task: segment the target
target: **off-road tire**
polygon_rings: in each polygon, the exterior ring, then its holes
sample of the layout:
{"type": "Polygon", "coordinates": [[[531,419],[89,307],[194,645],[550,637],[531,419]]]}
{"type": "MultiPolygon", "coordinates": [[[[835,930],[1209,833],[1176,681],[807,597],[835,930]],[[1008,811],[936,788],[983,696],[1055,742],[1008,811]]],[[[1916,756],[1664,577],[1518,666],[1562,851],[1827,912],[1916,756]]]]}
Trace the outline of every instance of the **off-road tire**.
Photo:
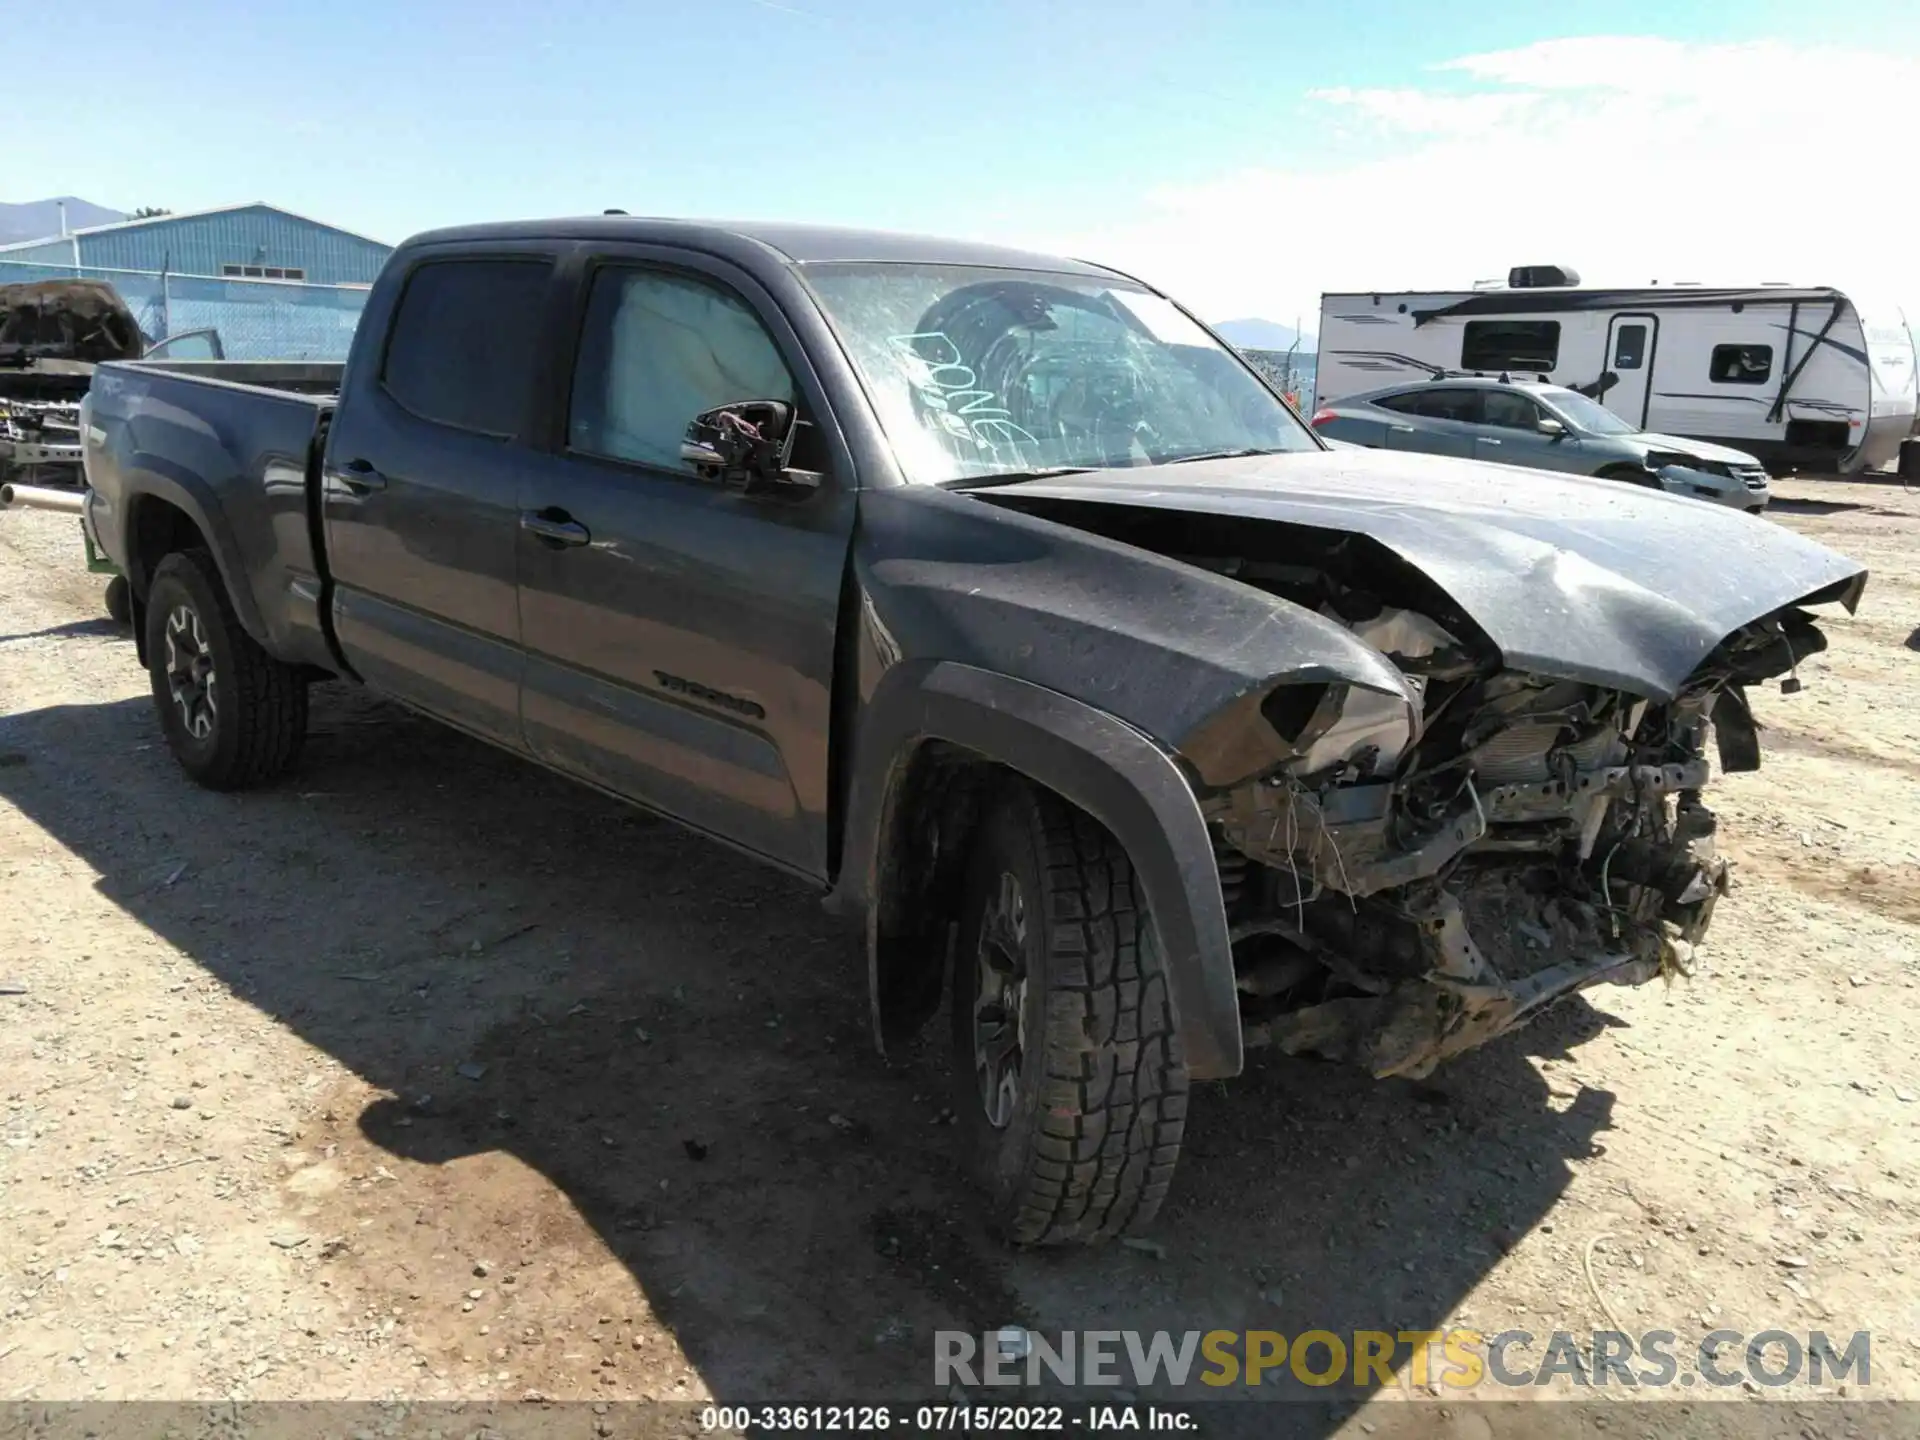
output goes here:
{"type": "Polygon", "coordinates": [[[122,627],[132,623],[132,597],[129,583],[124,575],[115,575],[107,585],[102,599],[109,618],[122,627]]]}
{"type": "Polygon", "coordinates": [[[1173,1018],[1156,932],[1129,859],[1115,839],[1092,818],[1025,782],[1011,781],[990,806],[976,835],[954,954],[953,1003],[956,1108],[966,1160],[988,1198],[993,1229],[1021,1244],[1092,1243],[1141,1230],[1152,1220],[1168,1192],[1183,1135],[1189,1080],[1173,1018]],[[1024,896],[1025,926],[1018,953],[1027,977],[1019,1007],[1025,1035],[1010,1116],[1002,1127],[992,1122],[976,1062],[975,1002],[987,985],[981,967],[983,933],[995,924],[1009,876],[1024,896]]]}
{"type": "Polygon", "coordinates": [[[146,649],[154,700],[169,747],[183,768],[197,783],[214,790],[236,790],[261,785],[279,776],[295,763],[304,744],[308,713],[308,682],[302,674],[266,653],[240,625],[214,559],[208,550],[194,549],[168,554],[156,569],[146,603],[146,649]],[[183,609],[196,618],[211,661],[215,702],[206,734],[194,735],[170,685],[168,626],[183,609]]]}

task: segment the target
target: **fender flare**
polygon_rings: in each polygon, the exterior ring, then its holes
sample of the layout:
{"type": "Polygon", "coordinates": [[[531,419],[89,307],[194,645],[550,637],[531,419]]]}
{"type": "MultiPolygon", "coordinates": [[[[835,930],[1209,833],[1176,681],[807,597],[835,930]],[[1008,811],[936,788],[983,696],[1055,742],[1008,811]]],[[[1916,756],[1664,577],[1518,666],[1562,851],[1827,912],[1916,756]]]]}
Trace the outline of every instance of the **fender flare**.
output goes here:
{"type": "Polygon", "coordinates": [[[1106,827],[1126,850],[1144,891],[1162,947],[1170,998],[1191,1077],[1222,1080],[1241,1073],[1244,1051],[1228,928],[1213,847],[1195,797],[1175,760],[1146,735],[1105,711],[1032,683],[954,662],[925,661],[896,664],[882,678],[860,718],[839,884],[829,899],[830,909],[864,912],[870,1004],[876,1042],[882,1047],[879,905],[881,847],[891,830],[892,805],[915,752],[926,741],[944,741],[1022,774],[1085,811],[1106,827]]]}
{"type": "Polygon", "coordinates": [[[156,470],[154,466],[171,467],[157,456],[139,455],[139,471],[123,498],[115,522],[120,531],[121,548],[129,581],[143,599],[153,577],[144,569],[136,550],[136,517],[143,502],[152,499],[167,503],[185,514],[205,538],[240,623],[247,633],[265,648],[269,643],[269,636],[246,572],[239,548],[229,526],[216,519],[221,513],[216,499],[204,499],[195,491],[206,488],[195,476],[190,481],[156,470]]]}

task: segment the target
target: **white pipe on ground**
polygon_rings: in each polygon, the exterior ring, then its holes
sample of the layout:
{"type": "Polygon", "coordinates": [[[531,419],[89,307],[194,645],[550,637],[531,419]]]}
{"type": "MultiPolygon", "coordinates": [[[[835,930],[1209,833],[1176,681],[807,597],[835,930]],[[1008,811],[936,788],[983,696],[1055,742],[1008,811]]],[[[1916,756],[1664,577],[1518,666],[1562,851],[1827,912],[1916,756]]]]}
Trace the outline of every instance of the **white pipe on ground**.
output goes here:
{"type": "Polygon", "coordinates": [[[79,515],[84,512],[84,498],[82,492],[19,484],[0,485],[0,508],[40,509],[79,515]]]}

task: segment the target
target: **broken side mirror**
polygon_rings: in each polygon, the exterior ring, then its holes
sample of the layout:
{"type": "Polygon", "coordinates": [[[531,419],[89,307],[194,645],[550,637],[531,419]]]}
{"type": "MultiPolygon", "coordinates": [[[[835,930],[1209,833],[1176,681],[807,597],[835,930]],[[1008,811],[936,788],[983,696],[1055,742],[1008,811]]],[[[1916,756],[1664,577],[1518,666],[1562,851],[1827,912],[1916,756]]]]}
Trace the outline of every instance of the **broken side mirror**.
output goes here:
{"type": "Polygon", "coordinates": [[[702,479],[749,493],[785,492],[802,494],[819,488],[820,473],[793,469],[790,463],[796,433],[802,424],[793,405],[785,401],[756,400],[738,402],[700,412],[690,423],[681,446],[681,460],[693,466],[702,479]]]}

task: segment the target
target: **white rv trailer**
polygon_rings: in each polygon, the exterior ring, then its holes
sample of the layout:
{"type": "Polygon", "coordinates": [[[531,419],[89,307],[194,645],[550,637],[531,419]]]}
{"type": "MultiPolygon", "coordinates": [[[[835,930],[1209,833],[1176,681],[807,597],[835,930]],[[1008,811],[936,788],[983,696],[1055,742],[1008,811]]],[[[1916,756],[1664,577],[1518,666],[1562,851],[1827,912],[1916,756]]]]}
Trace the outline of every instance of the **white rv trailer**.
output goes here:
{"type": "Polygon", "coordinates": [[[1507,286],[1466,291],[1323,294],[1315,403],[1332,405],[1354,394],[1441,373],[1501,373],[1550,380],[1596,397],[1622,418],[1647,430],[1717,442],[1752,453],[1777,473],[1791,468],[1845,474],[1891,464],[1916,421],[1915,343],[1897,306],[1866,306],[1836,288],[1771,285],[1743,288],[1672,285],[1631,288],[1586,287],[1565,267],[1533,266],[1511,270],[1507,286]]]}

